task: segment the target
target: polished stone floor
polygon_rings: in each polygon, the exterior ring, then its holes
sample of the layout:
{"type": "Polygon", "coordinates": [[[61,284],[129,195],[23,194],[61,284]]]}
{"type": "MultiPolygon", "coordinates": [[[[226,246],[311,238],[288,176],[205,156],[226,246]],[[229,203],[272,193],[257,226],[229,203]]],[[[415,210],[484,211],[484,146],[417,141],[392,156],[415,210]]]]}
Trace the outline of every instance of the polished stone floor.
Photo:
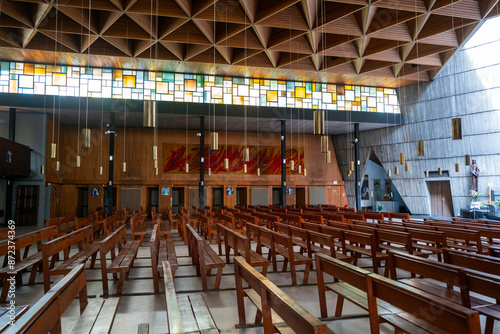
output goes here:
{"type": "MultiPolygon", "coordinates": [[[[138,323],[149,323],[150,333],[168,333],[164,293],[154,294],[151,267],[149,247],[149,235],[147,235],[124,287],[119,306],[112,329],[112,333],[137,333],[138,323]]],[[[238,329],[234,326],[238,322],[235,294],[234,269],[232,263],[224,268],[220,289],[202,291],[200,278],[196,276],[195,269],[188,254],[187,247],[182,241],[178,233],[174,230],[171,237],[174,239],[179,266],[175,276],[175,285],[177,294],[202,293],[221,333],[263,333],[262,327],[255,327],[238,329]]],[[[274,273],[270,267],[267,277],[315,316],[320,316],[315,271],[310,272],[309,284],[293,286],[291,284],[290,272],[281,272],[279,267],[279,271],[274,273]]],[[[346,301],[344,305],[344,318],[324,321],[335,333],[369,333],[369,321],[367,312],[346,301]]],[[[32,304],[43,295],[43,279],[40,272],[34,285],[17,287],[16,304],[32,304]]],[[[97,260],[96,269],[86,269],[88,293],[90,298],[102,298],[102,292],[101,272],[97,260]]],[[[70,333],[79,316],[78,302],[76,300],[64,314],[62,319],[63,333],[70,333]]],[[[327,296],[330,317],[333,313],[336,302],[336,295],[330,292],[327,296]]],[[[247,320],[251,322],[255,314],[255,308],[249,304],[247,308],[247,320]]],[[[393,333],[393,328],[385,324],[381,329],[381,333],[393,333]]],[[[361,259],[358,265],[371,270],[369,261],[361,259]]],[[[297,276],[298,282],[302,282],[304,266],[300,266],[297,276]]],[[[116,290],[116,281],[109,280],[112,295],[116,290]]],[[[213,286],[216,277],[209,277],[209,288],[213,286]]],[[[495,333],[500,334],[500,325],[496,324],[495,333]]],[[[54,282],[61,278],[56,276],[54,282]]],[[[26,276],[23,281],[28,281],[26,276]]],[[[217,249],[216,243],[213,248],[217,249]]]]}

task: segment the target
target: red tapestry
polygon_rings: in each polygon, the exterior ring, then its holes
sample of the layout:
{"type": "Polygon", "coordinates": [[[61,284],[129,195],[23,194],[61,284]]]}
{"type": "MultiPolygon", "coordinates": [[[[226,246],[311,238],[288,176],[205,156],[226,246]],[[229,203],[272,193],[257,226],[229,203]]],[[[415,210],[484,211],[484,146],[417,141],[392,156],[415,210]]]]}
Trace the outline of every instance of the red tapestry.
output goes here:
{"type": "MultiPolygon", "coordinates": [[[[208,168],[211,168],[212,173],[222,173],[243,174],[243,151],[246,146],[232,145],[226,146],[221,144],[218,151],[214,151],[210,150],[210,145],[205,145],[205,172],[208,172],[208,168]],[[226,157],[229,161],[229,168],[224,170],[224,160],[226,157]]],[[[185,173],[185,167],[186,161],[189,165],[189,173],[199,173],[200,164],[199,145],[188,145],[186,150],[186,145],[168,143],[163,145],[163,169],[164,173],[185,173]]],[[[250,150],[250,159],[247,163],[247,174],[256,174],[257,168],[261,168],[261,175],[281,175],[281,147],[277,146],[247,146],[250,150]]],[[[294,146],[293,148],[287,147],[286,153],[287,169],[287,174],[298,174],[298,167],[300,164],[304,168],[304,148],[294,146]],[[289,163],[292,158],[295,162],[295,169],[291,172],[289,163]]]]}

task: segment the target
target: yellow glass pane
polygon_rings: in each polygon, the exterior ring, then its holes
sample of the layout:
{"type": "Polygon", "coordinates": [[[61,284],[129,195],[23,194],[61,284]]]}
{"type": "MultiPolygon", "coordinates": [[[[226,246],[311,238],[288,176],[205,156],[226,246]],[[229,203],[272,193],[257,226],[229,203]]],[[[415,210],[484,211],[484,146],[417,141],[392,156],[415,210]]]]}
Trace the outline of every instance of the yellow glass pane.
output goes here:
{"type": "Polygon", "coordinates": [[[277,91],[272,91],[268,90],[267,93],[267,102],[277,102],[278,100],[278,98],[277,91]]]}
{"type": "Polygon", "coordinates": [[[307,99],[311,99],[312,98],[312,94],[306,94],[306,97],[307,99]]]}
{"type": "Polygon", "coordinates": [[[238,96],[249,96],[249,86],[247,85],[238,85],[238,96]]]}
{"type": "Polygon", "coordinates": [[[24,69],[24,74],[29,75],[33,75],[34,73],[34,64],[25,64],[24,69]]]}
{"type": "Polygon", "coordinates": [[[243,103],[243,97],[241,96],[233,96],[233,104],[238,105],[242,105],[243,103]]]}
{"type": "Polygon", "coordinates": [[[123,78],[123,87],[128,88],[135,88],[136,84],[136,77],[134,76],[130,76],[124,75],[123,78]]]}
{"type": "Polygon", "coordinates": [[[305,98],[305,87],[295,87],[295,97],[298,98],[305,98]]]}
{"type": "Polygon", "coordinates": [[[66,86],[66,78],[67,80],[66,74],[62,73],[53,73],[52,76],[53,85],[58,86],[66,86]]]}
{"type": "Polygon", "coordinates": [[[45,68],[41,68],[37,67],[36,69],[35,67],[35,75],[45,75],[45,68]]]}
{"type": "Polygon", "coordinates": [[[123,78],[123,71],[121,70],[113,70],[113,80],[122,80],[123,78]]]}
{"type": "Polygon", "coordinates": [[[222,99],[222,87],[215,87],[215,86],[211,88],[212,92],[212,98],[218,99],[222,99]]]}
{"type": "Polygon", "coordinates": [[[316,84],[314,83],[312,83],[312,91],[316,91],[316,84]]]}
{"type": "Polygon", "coordinates": [[[185,91],[189,91],[191,92],[196,91],[196,80],[189,79],[185,79],[187,80],[184,80],[185,86],[185,91]]]}
{"type": "Polygon", "coordinates": [[[169,91],[168,86],[168,82],[157,82],[156,85],[156,93],[162,93],[167,94],[169,91]]]}

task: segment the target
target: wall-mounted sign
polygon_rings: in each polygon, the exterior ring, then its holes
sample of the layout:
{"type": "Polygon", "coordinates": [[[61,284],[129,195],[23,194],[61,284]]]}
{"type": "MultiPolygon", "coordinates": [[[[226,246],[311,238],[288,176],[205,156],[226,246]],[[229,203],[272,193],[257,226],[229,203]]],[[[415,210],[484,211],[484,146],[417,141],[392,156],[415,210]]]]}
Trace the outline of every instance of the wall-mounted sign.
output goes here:
{"type": "Polygon", "coordinates": [[[91,190],[91,196],[99,196],[100,194],[100,187],[92,187],[91,190]]]}
{"type": "Polygon", "coordinates": [[[162,187],[161,190],[161,195],[164,196],[169,196],[170,194],[170,187],[162,187]]]}
{"type": "Polygon", "coordinates": [[[290,187],[287,187],[286,190],[286,195],[293,195],[294,193],[294,188],[290,187]]]}
{"type": "Polygon", "coordinates": [[[234,187],[226,187],[226,193],[229,197],[230,196],[234,195],[234,187]]]}

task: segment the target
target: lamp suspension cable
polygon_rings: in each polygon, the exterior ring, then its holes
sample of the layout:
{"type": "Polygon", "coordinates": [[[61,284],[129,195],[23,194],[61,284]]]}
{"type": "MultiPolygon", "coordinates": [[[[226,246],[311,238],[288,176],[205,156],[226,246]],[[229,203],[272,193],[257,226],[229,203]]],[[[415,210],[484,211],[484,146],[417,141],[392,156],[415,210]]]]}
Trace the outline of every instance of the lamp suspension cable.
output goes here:
{"type": "MultiPolygon", "coordinates": [[[[91,130],[88,127],[89,102],[89,95],[87,91],[86,103],[85,122],[85,127],[82,134],[82,147],[85,148],[90,148],[91,142],[90,138],[91,134],[91,130]]],[[[91,28],[91,14],[92,0],[89,0],[89,9],[88,32],[88,38],[89,42],[90,42],[91,28]]],[[[87,49],[87,68],[91,69],[90,62],[90,43],[89,45],[87,49]]]]}
{"type": "Polygon", "coordinates": [[[102,157],[103,151],[103,144],[104,130],[103,105],[104,99],[101,99],[101,128],[100,137],[101,135],[100,142],[100,160],[99,175],[103,175],[103,161],[102,157]]]}
{"type": "MultiPolygon", "coordinates": [[[[124,125],[123,144],[123,162],[122,171],[125,172],[126,172],[127,168],[126,167],[126,132],[127,114],[127,101],[125,98],[124,109],[124,125]]],[[[112,135],[114,134],[109,134],[112,135]]]]}

